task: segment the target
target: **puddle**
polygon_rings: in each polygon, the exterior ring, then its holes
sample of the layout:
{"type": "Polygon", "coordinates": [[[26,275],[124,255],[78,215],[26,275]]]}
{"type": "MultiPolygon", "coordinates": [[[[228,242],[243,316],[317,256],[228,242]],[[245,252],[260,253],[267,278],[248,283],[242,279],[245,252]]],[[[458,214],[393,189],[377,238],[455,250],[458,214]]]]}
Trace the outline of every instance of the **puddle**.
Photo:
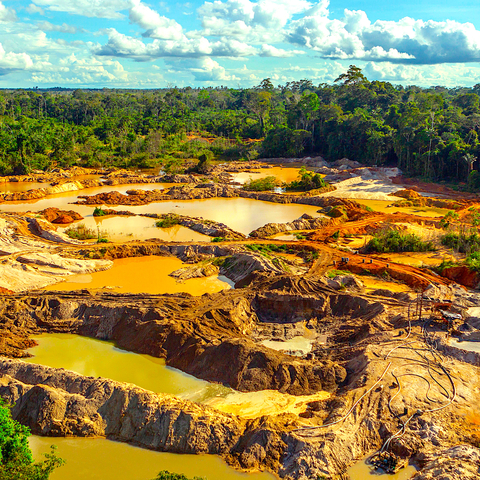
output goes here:
{"type": "Polygon", "coordinates": [[[23,192],[34,189],[45,188],[50,187],[50,183],[28,182],[6,182],[0,181],[0,193],[8,193],[23,192]]]}
{"type": "Polygon", "coordinates": [[[359,462],[348,469],[347,472],[350,480],[369,480],[367,479],[376,480],[406,480],[412,478],[416,471],[415,467],[409,465],[395,474],[383,474],[374,470],[366,463],[366,459],[359,461],[359,462]]]}
{"type": "Polygon", "coordinates": [[[58,446],[57,455],[66,460],[66,464],[52,473],[49,480],[153,480],[161,470],[165,470],[185,475],[189,478],[200,477],[210,480],[274,480],[278,477],[268,473],[254,473],[248,474],[237,471],[227,465],[221,458],[211,455],[203,455],[177,454],[151,451],[126,444],[98,438],[94,439],[86,438],[52,438],[31,436],[29,440],[35,459],[42,459],[41,454],[49,452],[51,444],[58,446]]]}
{"type": "Polygon", "coordinates": [[[47,286],[43,290],[54,291],[67,291],[83,289],[105,289],[121,293],[146,293],[155,294],[187,292],[193,295],[202,295],[206,293],[212,293],[231,288],[231,282],[224,281],[224,277],[216,275],[208,277],[190,279],[180,283],[168,274],[185,266],[182,261],[175,257],[147,256],[145,257],[134,257],[114,260],[114,264],[111,269],[94,273],[69,276],[67,281],[47,286]]]}
{"type": "Polygon", "coordinates": [[[261,344],[266,347],[279,351],[290,351],[299,352],[301,356],[308,353],[311,351],[314,339],[303,336],[297,336],[287,340],[282,341],[266,340],[262,341],[261,344]]]}

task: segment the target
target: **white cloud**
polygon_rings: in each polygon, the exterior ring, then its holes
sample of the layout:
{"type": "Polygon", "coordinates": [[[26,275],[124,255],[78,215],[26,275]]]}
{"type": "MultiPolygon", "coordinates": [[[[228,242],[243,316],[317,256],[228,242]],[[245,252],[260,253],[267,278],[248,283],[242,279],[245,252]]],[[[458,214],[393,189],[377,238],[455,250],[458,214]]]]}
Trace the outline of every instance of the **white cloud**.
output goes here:
{"type": "Polygon", "coordinates": [[[129,12],[129,18],[131,22],[136,24],[147,31],[142,34],[145,37],[168,40],[180,40],[183,36],[183,30],[181,25],[174,20],[161,16],[155,11],[145,5],[140,1],[136,0],[134,5],[129,12]]]}
{"type": "Polygon", "coordinates": [[[21,53],[5,52],[4,46],[0,44],[0,75],[5,75],[14,71],[20,70],[24,70],[29,69],[33,67],[33,62],[30,56],[25,53],[21,53]]]}
{"type": "Polygon", "coordinates": [[[56,25],[51,23],[47,21],[43,21],[38,23],[37,26],[40,30],[47,31],[55,31],[65,33],[74,34],[78,31],[76,27],[68,24],[64,23],[61,25],[56,25]]]}
{"type": "Polygon", "coordinates": [[[328,0],[323,0],[319,6],[306,13],[302,18],[292,21],[288,27],[288,38],[291,43],[309,48],[319,53],[320,57],[327,58],[397,61],[407,63],[429,64],[451,62],[474,62],[480,60],[480,32],[470,23],[463,24],[449,20],[442,22],[416,20],[406,17],[396,22],[379,20],[372,24],[364,12],[345,10],[342,20],[329,19],[328,0]]]}
{"type": "Polygon", "coordinates": [[[120,12],[129,8],[133,3],[129,0],[33,0],[34,4],[38,6],[47,8],[49,10],[63,12],[89,17],[95,17],[116,19],[125,18],[120,12]]]}
{"type": "Polygon", "coordinates": [[[101,56],[122,57],[131,58],[138,61],[146,61],[164,57],[187,57],[196,58],[210,56],[237,57],[252,55],[256,53],[256,49],[242,42],[236,40],[222,39],[220,41],[212,42],[205,38],[195,39],[190,39],[183,35],[179,40],[160,40],[156,39],[150,43],[145,43],[138,39],[123,34],[114,29],[106,29],[109,38],[107,44],[102,46],[98,46],[93,49],[94,54],[101,56]]]}
{"type": "Polygon", "coordinates": [[[45,15],[45,13],[44,9],[34,4],[30,4],[26,9],[27,12],[31,14],[36,14],[45,15]]]}
{"type": "Polygon", "coordinates": [[[286,58],[305,54],[305,51],[297,50],[286,50],[272,46],[274,45],[263,44],[259,56],[264,57],[273,57],[286,58]]]}
{"type": "Polygon", "coordinates": [[[191,73],[196,81],[203,82],[221,82],[237,80],[238,78],[234,75],[227,73],[224,67],[212,59],[207,57],[207,58],[190,59],[187,61],[182,59],[180,60],[168,60],[168,64],[175,70],[181,72],[187,71],[191,73]]]}
{"type": "Polygon", "coordinates": [[[6,7],[0,0],[0,21],[3,22],[14,22],[16,19],[16,13],[14,9],[9,7],[6,7]]]}
{"type": "Polygon", "coordinates": [[[203,31],[193,33],[198,35],[235,37],[241,39],[248,39],[252,42],[271,42],[275,40],[281,41],[283,34],[282,30],[291,19],[294,14],[299,14],[310,8],[311,4],[305,0],[261,0],[254,2],[247,0],[229,0],[223,1],[217,0],[213,2],[205,2],[197,11],[202,23],[203,31]]]}

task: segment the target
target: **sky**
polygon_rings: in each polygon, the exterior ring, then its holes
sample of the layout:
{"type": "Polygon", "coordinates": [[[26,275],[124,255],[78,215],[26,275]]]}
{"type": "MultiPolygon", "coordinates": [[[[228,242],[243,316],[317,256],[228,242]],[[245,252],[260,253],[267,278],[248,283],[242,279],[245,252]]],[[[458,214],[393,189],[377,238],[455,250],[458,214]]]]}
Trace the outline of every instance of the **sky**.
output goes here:
{"type": "Polygon", "coordinates": [[[360,66],[369,80],[384,80],[395,84],[429,86],[472,86],[480,82],[480,5],[478,0],[397,0],[380,2],[376,0],[217,0],[163,1],[123,0],[0,0],[0,88],[66,87],[71,88],[143,88],[226,86],[238,88],[257,85],[265,78],[270,78],[275,85],[302,79],[312,80],[314,84],[331,83],[352,64],[360,66]]]}

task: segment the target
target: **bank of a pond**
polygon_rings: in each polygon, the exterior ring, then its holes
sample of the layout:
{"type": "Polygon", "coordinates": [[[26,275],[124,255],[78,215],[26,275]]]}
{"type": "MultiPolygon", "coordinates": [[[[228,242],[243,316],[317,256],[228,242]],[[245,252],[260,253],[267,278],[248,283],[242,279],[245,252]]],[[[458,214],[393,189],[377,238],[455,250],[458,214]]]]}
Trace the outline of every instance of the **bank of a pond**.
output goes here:
{"type": "Polygon", "coordinates": [[[326,392],[319,392],[313,395],[295,396],[272,390],[252,392],[240,392],[226,386],[205,381],[184,373],[177,369],[166,366],[165,361],[158,358],[126,351],[118,348],[111,342],[69,334],[43,334],[32,338],[39,344],[27,351],[35,356],[23,359],[27,362],[71,370],[82,375],[109,378],[117,381],[131,383],[156,393],[165,393],[174,395],[186,400],[204,404],[226,413],[230,413],[247,418],[254,418],[285,413],[301,413],[305,411],[309,402],[329,399],[330,395],[326,392]]]}
{"type": "Polygon", "coordinates": [[[50,291],[68,291],[84,289],[105,289],[121,293],[148,293],[152,294],[185,292],[194,295],[202,295],[206,293],[212,293],[231,288],[232,282],[223,276],[215,275],[207,277],[190,279],[183,282],[179,282],[168,274],[183,267],[182,261],[175,257],[147,256],[143,257],[124,258],[115,260],[112,268],[90,274],[86,274],[69,276],[67,281],[47,286],[43,289],[50,291]]]}
{"type": "Polygon", "coordinates": [[[53,480],[153,480],[161,470],[165,470],[186,475],[188,478],[199,477],[208,480],[275,480],[275,476],[267,472],[245,473],[237,471],[227,465],[221,458],[211,455],[201,455],[177,454],[158,452],[143,449],[126,444],[99,438],[57,438],[32,436],[29,442],[35,458],[41,460],[43,453],[48,453],[52,444],[57,446],[57,455],[66,461],[65,465],[55,470],[49,478],[53,480]]]}

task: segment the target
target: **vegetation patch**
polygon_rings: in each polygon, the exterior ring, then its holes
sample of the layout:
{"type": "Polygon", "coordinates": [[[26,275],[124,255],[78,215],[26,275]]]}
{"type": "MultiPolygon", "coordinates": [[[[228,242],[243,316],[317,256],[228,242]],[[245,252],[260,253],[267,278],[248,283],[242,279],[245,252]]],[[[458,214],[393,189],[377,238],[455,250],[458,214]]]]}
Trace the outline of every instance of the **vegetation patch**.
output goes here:
{"type": "Polygon", "coordinates": [[[422,252],[435,250],[434,242],[422,240],[417,234],[400,232],[395,230],[388,230],[383,232],[375,234],[373,238],[367,243],[366,248],[367,252],[389,253],[398,252],[422,252]]]}
{"type": "Polygon", "coordinates": [[[75,225],[70,227],[65,230],[65,232],[70,238],[80,240],[85,240],[94,239],[98,237],[98,233],[92,228],[87,227],[82,223],[75,225]]]}
{"type": "Polygon", "coordinates": [[[326,275],[327,277],[332,279],[336,277],[337,276],[351,275],[352,273],[348,271],[335,269],[327,272],[326,275]]]}
{"type": "Polygon", "coordinates": [[[180,223],[180,218],[174,214],[163,219],[158,221],[155,223],[156,227],[161,228],[170,228],[180,223]]]}
{"type": "Polygon", "coordinates": [[[325,188],[331,186],[326,182],[325,182],[320,174],[313,172],[309,171],[304,167],[302,167],[299,172],[298,179],[293,181],[289,183],[284,183],[284,188],[288,191],[307,191],[325,188]]]}
{"type": "Polygon", "coordinates": [[[267,176],[267,177],[259,179],[254,180],[250,178],[250,180],[244,184],[243,189],[249,191],[254,191],[258,192],[267,191],[273,191],[276,187],[280,186],[280,182],[276,178],[275,176],[267,176]]]}
{"type": "Polygon", "coordinates": [[[52,447],[51,452],[45,455],[45,460],[41,462],[34,462],[31,450],[28,443],[28,438],[31,434],[29,428],[21,424],[12,418],[10,409],[0,397],[0,478],[3,480],[47,480],[55,469],[63,465],[64,461],[60,458],[56,456],[54,447],[52,447]]]}
{"type": "Polygon", "coordinates": [[[101,208],[99,207],[95,207],[93,214],[94,217],[103,216],[107,215],[106,214],[105,211],[101,208]]]}

